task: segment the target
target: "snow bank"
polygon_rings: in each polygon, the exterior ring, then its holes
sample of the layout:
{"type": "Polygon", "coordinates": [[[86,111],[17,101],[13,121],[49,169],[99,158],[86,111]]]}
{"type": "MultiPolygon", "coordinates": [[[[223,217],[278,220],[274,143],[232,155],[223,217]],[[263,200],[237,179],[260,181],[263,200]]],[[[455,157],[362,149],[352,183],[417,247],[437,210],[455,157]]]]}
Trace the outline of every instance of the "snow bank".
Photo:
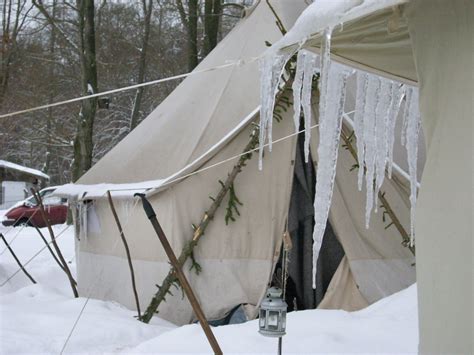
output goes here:
{"type": "MultiPolygon", "coordinates": [[[[357,312],[349,312],[333,310],[312,310],[288,313],[287,334],[283,339],[283,353],[287,354],[332,353],[396,353],[405,354],[417,352],[418,335],[417,320],[417,300],[416,284],[407,289],[380,301],[364,310],[357,312]]],[[[237,353],[256,354],[275,354],[277,349],[277,339],[263,337],[258,332],[258,321],[253,321],[242,324],[214,328],[215,335],[225,354],[237,353]]],[[[199,325],[195,324],[181,327],[145,342],[136,347],[126,349],[125,352],[138,353],[209,353],[210,347],[199,325]]]]}
{"type": "MultiPolygon", "coordinates": [[[[65,353],[161,353],[166,354],[175,353],[210,354],[210,348],[200,326],[196,324],[177,327],[157,317],[148,325],[135,320],[136,313],[115,303],[83,298],[74,299],[66,277],[51,257],[46,249],[25,266],[38,283],[34,285],[20,272],[0,288],[0,354],[31,353],[60,353],[81,311],[85,307],[65,349],[65,353]]],[[[382,300],[360,312],[349,312],[333,310],[308,310],[288,314],[287,333],[283,340],[283,350],[285,354],[322,353],[416,353],[418,340],[416,285],[382,300]]],[[[225,354],[239,353],[256,354],[275,354],[277,349],[277,340],[259,335],[257,320],[249,323],[212,328],[225,354]]],[[[21,261],[25,263],[43,247],[43,243],[34,228],[8,228],[0,226],[0,231],[4,234],[21,261]]],[[[74,274],[75,272],[74,247],[74,236],[72,227],[58,225],[53,227],[60,247],[74,274]]],[[[0,285],[19,268],[3,245],[0,249],[0,285]]],[[[47,229],[42,229],[43,234],[49,239],[47,229]]]]}

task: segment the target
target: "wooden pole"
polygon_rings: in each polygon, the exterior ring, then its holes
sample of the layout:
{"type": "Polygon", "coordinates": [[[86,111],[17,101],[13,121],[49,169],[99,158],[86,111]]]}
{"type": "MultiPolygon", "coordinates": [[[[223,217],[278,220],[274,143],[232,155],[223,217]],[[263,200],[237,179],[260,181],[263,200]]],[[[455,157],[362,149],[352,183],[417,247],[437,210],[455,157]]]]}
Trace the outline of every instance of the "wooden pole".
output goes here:
{"type": "Polygon", "coordinates": [[[119,219],[115,209],[112,197],[110,191],[107,191],[107,195],[109,204],[116,223],[119,231],[120,236],[124,245],[130,271],[132,286],[136,304],[138,315],[138,319],[141,320],[141,313],[139,301],[138,294],[136,286],[134,271],[130,252],[129,247],[127,242],[119,219]]]}
{"type": "Polygon", "coordinates": [[[43,219],[47,225],[47,226],[52,242],[54,248],[68,278],[74,295],[77,299],[79,296],[77,289],[76,283],[68,266],[66,261],[63,256],[56,241],[49,219],[46,214],[42,201],[41,197],[34,188],[31,188],[31,191],[40,209],[41,214],[43,219]]]}
{"type": "Polygon", "coordinates": [[[176,273],[181,285],[189,301],[212,348],[215,354],[223,354],[217,341],[210,327],[198,301],[185,275],[184,274],[176,256],[169,243],[166,236],[157,219],[152,206],[146,198],[144,194],[135,194],[135,196],[139,196],[142,200],[143,206],[146,213],[159,238],[160,241],[176,273]]]}
{"type": "Polygon", "coordinates": [[[34,284],[36,284],[36,282],[33,277],[29,274],[19,260],[9,245],[4,236],[1,232],[0,235],[0,236],[3,241],[10,252],[17,263],[21,269],[25,274],[32,282],[34,284]]]}
{"type": "Polygon", "coordinates": [[[35,226],[35,228],[43,241],[45,244],[45,245],[54,259],[63,271],[64,271],[64,267],[61,263],[57,257],[54,253],[46,239],[38,227],[35,226]]]}

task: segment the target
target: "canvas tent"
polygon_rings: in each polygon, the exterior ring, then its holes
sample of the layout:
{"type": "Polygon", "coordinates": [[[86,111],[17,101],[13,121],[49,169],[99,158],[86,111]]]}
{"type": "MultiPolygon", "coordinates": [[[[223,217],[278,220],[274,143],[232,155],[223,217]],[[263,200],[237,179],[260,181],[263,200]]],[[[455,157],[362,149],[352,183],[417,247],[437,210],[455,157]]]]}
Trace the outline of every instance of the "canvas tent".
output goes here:
{"type": "MultiPolygon", "coordinates": [[[[217,67],[231,60],[245,60],[242,64],[189,77],[139,126],[91,169],[79,182],[91,186],[78,186],[75,195],[81,199],[94,201],[80,219],[88,221],[78,234],[77,252],[79,286],[82,292],[97,298],[113,299],[133,308],[133,300],[125,258],[104,192],[111,188],[130,243],[142,304],[146,304],[169,268],[166,258],[142,210],[134,204],[126,190],[150,186],[148,195],[176,252],[192,236],[191,224],[199,221],[209,204],[209,197],[219,190],[218,180],[225,178],[233,165],[232,161],[164,186],[163,179],[182,176],[240,153],[248,141],[252,122],[258,120],[259,91],[257,62],[250,60],[266,51],[265,41],[275,43],[281,36],[267,3],[261,0],[237,26],[195,70],[217,67]],[[100,183],[131,184],[96,186],[100,183]]],[[[256,159],[251,161],[238,177],[234,187],[244,205],[236,222],[226,226],[221,207],[194,254],[204,270],[199,276],[188,274],[209,319],[219,318],[237,304],[258,305],[271,275],[285,228],[290,200],[296,144],[295,137],[274,145],[272,154],[265,154],[263,171],[258,171],[256,159]]],[[[400,235],[392,228],[387,229],[379,216],[373,214],[369,231],[364,226],[364,196],[357,189],[355,173],[351,175],[352,158],[341,148],[337,170],[336,183],[329,220],[346,253],[334,276],[321,306],[356,309],[407,286],[414,281],[413,259],[409,251],[400,245],[400,235]]],[[[374,14],[363,14],[334,38],[333,52],[348,63],[359,65],[367,70],[409,82],[417,82],[421,70],[415,67],[410,45],[412,37],[406,29],[387,39],[382,28],[396,10],[385,8],[374,14]]],[[[403,225],[409,226],[407,185],[403,177],[395,174],[392,180],[386,180],[382,188],[403,225]]],[[[192,320],[191,307],[176,294],[160,307],[160,316],[181,324],[192,320]]],[[[472,237],[470,226],[466,225],[469,196],[457,196],[467,208],[449,224],[449,235],[455,227],[465,248],[459,254],[471,252],[466,247],[472,237]]],[[[283,1],[271,1],[288,29],[306,5],[304,1],[283,1]]],[[[423,352],[440,340],[424,341],[423,331],[434,331],[428,323],[437,312],[428,310],[438,302],[436,297],[420,302],[423,352]]],[[[417,276],[425,277],[420,289],[433,282],[432,270],[427,270],[425,265],[435,266],[433,261],[436,255],[430,246],[425,246],[426,255],[417,260],[426,262],[417,276]]],[[[281,122],[274,124],[274,140],[294,132],[291,109],[281,122]]],[[[461,314],[462,331],[452,337],[458,346],[466,346],[466,332],[472,332],[468,322],[461,314]]],[[[461,282],[455,286],[469,294],[466,283],[469,272],[459,264],[456,268],[461,282]]],[[[470,151],[467,139],[447,142],[451,146],[466,144],[464,154],[470,151]]],[[[316,151],[318,134],[313,134],[311,151],[316,151]]],[[[466,135],[471,130],[456,126],[460,136],[466,135]]],[[[430,22],[419,34],[434,31],[430,22]]],[[[452,320],[451,311],[443,310],[442,316],[452,320]]],[[[429,136],[436,132],[432,124],[426,128],[429,136]]],[[[440,52],[436,64],[447,63],[440,52]]],[[[453,259],[448,249],[447,257],[453,264],[462,262],[453,259]]],[[[437,137],[438,145],[450,135],[437,137]]],[[[422,85],[421,98],[423,111],[425,98],[422,85]]],[[[419,243],[424,246],[423,237],[418,232],[419,243]]],[[[418,216],[418,226],[423,225],[423,217],[418,216]]],[[[425,207],[428,215],[438,212],[425,207]]],[[[443,287],[440,297],[449,292],[443,287]]],[[[419,211],[425,202],[420,198],[419,211]]],[[[414,54],[428,48],[420,47],[414,54]]],[[[438,226],[439,232],[448,227],[438,226]]],[[[312,117],[318,118],[316,108],[312,117]]],[[[466,78],[459,78],[465,86],[466,78]]],[[[317,96],[312,102],[317,106],[317,96]]]]}
{"type": "MultiPolygon", "coordinates": [[[[78,276],[80,289],[93,297],[116,300],[130,307],[134,306],[131,288],[122,285],[129,282],[127,265],[123,249],[118,242],[117,229],[103,191],[110,188],[115,199],[126,234],[131,240],[131,248],[142,304],[146,304],[169,269],[168,261],[141,208],[132,202],[128,189],[139,186],[155,187],[148,194],[159,215],[159,219],[175,250],[179,251],[192,234],[191,224],[199,221],[210,202],[209,197],[219,190],[218,179],[224,179],[236,161],[232,161],[165,187],[159,187],[163,179],[181,171],[178,176],[216,163],[240,153],[248,142],[253,122],[258,121],[258,65],[254,60],[246,64],[189,77],[138,127],[90,170],[78,183],[85,184],[110,183],[130,185],[78,186],[79,196],[82,200],[94,200],[87,210],[86,222],[78,235],[78,276]]],[[[273,153],[266,157],[263,171],[258,171],[256,158],[250,162],[237,179],[235,188],[243,205],[237,222],[225,225],[223,207],[219,211],[196,250],[195,256],[204,270],[199,276],[188,273],[209,319],[220,318],[238,303],[248,304],[249,313],[259,302],[269,282],[279,251],[289,209],[297,141],[295,137],[276,144],[273,153]]],[[[331,215],[331,223],[346,252],[322,305],[329,308],[359,309],[414,282],[413,255],[401,245],[399,233],[393,228],[387,230],[380,216],[374,217],[371,229],[367,231],[363,225],[363,193],[358,192],[355,181],[356,174],[348,172],[355,161],[344,151],[345,159],[341,159],[339,200],[331,215]]],[[[265,41],[275,42],[281,35],[275,24],[275,18],[266,2],[259,2],[247,16],[201,64],[196,70],[219,66],[230,60],[249,60],[262,54],[266,50],[265,41]]],[[[384,188],[401,222],[408,225],[407,196],[403,176],[387,182],[384,188]]],[[[160,315],[181,325],[193,320],[190,305],[177,294],[160,307],[160,315]]],[[[282,13],[288,28],[306,3],[274,2],[277,12],[282,13]]],[[[292,133],[292,110],[288,109],[282,122],[275,125],[275,140],[292,133]]],[[[312,147],[318,147],[315,134],[312,147]]]]}

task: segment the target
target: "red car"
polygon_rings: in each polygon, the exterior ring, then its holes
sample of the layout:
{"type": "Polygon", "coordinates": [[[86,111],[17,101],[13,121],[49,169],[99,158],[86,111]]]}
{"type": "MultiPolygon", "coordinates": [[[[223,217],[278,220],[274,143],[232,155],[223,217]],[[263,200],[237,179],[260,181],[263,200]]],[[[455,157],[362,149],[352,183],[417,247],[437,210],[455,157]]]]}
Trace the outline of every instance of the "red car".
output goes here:
{"type": "MultiPolygon", "coordinates": [[[[46,227],[47,225],[43,218],[41,211],[33,196],[26,200],[20,205],[12,208],[6,213],[2,224],[5,226],[16,226],[23,225],[34,226],[40,228],[46,227]]],[[[52,191],[48,189],[47,193],[42,194],[44,208],[51,225],[65,223],[67,218],[67,200],[59,197],[49,195],[52,191]]]]}

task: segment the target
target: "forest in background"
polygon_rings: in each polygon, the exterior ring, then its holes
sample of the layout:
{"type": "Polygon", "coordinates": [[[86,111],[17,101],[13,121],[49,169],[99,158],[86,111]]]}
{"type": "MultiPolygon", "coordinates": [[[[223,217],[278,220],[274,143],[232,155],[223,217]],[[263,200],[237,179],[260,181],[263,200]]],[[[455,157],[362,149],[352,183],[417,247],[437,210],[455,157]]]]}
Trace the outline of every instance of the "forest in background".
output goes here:
{"type": "MultiPolygon", "coordinates": [[[[251,0],[139,0],[135,1],[79,0],[69,1],[47,0],[2,0],[1,12],[0,114],[11,112],[167,77],[191,71],[236,24],[251,0]]],[[[125,136],[158,105],[181,82],[176,80],[140,89],[125,91],[102,98],[91,99],[11,117],[0,119],[0,158],[40,170],[50,175],[52,185],[75,181],[125,136]]]]}

